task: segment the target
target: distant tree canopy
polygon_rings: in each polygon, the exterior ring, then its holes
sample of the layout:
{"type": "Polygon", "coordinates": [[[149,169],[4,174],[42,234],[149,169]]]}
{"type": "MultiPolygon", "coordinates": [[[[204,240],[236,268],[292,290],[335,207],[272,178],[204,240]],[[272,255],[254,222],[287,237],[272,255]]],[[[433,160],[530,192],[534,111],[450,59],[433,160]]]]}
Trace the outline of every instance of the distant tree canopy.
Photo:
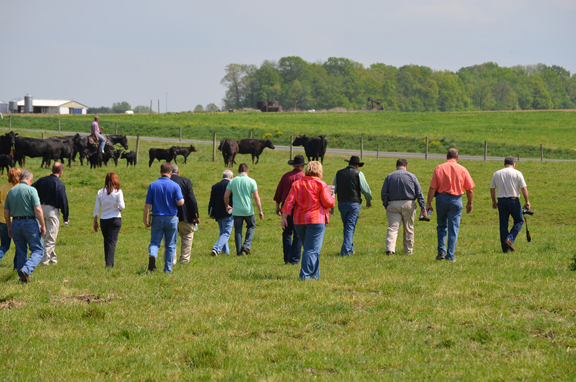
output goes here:
{"type": "Polygon", "coordinates": [[[135,107],[134,106],[133,111],[136,113],[150,113],[151,111],[150,107],[149,106],[139,105],[135,107]]]}
{"type": "Polygon", "coordinates": [[[286,110],[329,109],[340,107],[351,109],[370,109],[373,105],[367,101],[368,97],[380,101],[383,110],[412,111],[508,110],[519,109],[567,109],[576,108],[576,75],[556,65],[550,67],[543,64],[530,65],[507,68],[491,62],[462,68],[455,73],[450,71],[435,71],[425,66],[407,65],[397,68],[386,64],[376,63],[367,68],[349,59],[332,57],[324,62],[309,63],[298,57],[284,57],[277,61],[264,61],[259,68],[253,65],[230,64],[225,67],[226,74],[220,82],[227,88],[222,107],[227,109],[248,107],[254,109],[258,100],[277,100],[286,110]]]}
{"type": "MultiPolygon", "coordinates": [[[[88,114],[102,114],[119,113],[123,113],[128,110],[131,110],[131,107],[129,103],[125,101],[113,103],[112,107],[103,107],[105,106],[94,108],[88,108],[87,111],[88,114]]],[[[150,111],[150,108],[145,106],[137,106],[140,108],[146,108],[150,111]]],[[[134,111],[137,112],[146,112],[144,111],[134,111]]],[[[144,109],[139,109],[142,110],[144,109]]]]}

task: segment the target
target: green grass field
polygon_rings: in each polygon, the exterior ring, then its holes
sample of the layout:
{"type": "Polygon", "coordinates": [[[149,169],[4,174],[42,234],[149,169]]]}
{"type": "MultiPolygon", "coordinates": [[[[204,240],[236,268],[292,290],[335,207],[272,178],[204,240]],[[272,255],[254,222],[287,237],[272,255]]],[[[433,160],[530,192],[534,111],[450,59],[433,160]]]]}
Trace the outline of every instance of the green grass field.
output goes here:
{"type": "MultiPolygon", "coordinates": [[[[488,156],[503,156],[512,155],[527,158],[540,158],[540,144],[543,144],[545,158],[562,159],[576,159],[576,136],[573,132],[576,127],[576,112],[554,111],[538,112],[487,112],[432,113],[357,112],[343,113],[203,113],[114,115],[103,115],[100,124],[109,133],[113,133],[117,123],[121,134],[178,138],[182,127],[183,138],[212,141],[214,131],[218,138],[247,138],[252,131],[254,139],[270,138],[275,144],[289,145],[291,135],[303,134],[312,135],[326,135],[331,148],[359,149],[361,136],[366,150],[375,150],[379,144],[381,151],[425,153],[425,136],[429,136],[429,153],[445,153],[447,149],[454,146],[459,148],[462,155],[484,155],[484,141],[488,142],[488,156]]],[[[89,132],[93,116],[13,115],[12,127],[16,129],[32,129],[57,130],[59,119],[62,131],[89,132]]],[[[0,128],[8,128],[10,119],[6,116],[0,123],[0,128]]]]}
{"type": "MultiPolygon", "coordinates": [[[[184,266],[177,264],[172,275],[146,272],[150,231],[142,225],[142,212],[147,186],[159,176],[159,162],[148,168],[146,154],[135,169],[127,168],[123,160],[118,168],[91,169],[76,164],[63,175],[71,205],[70,226],[61,228],[57,243],[58,265],[37,268],[29,285],[22,285],[12,270],[13,246],[0,264],[0,381],[58,380],[217,381],[253,381],[334,380],[338,381],[409,380],[575,380],[576,370],[576,309],[575,272],[568,269],[576,252],[575,216],[572,208],[575,183],[573,163],[519,162],[517,167],[526,177],[535,214],[528,222],[533,241],[527,244],[524,229],[516,242],[516,253],[503,255],[499,249],[497,212],[491,208],[488,183],[502,163],[463,161],[476,183],[473,213],[463,216],[455,263],[436,261],[436,224],[416,222],[415,255],[402,255],[400,239],[396,256],[385,256],[386,216],[378,198],[384,177],[393,170],[396,158],[366,158],[363,170],[375,196],[374,207],[362,210],[355,237],[356,256],[340,258],[342,227],[339,218],[332,217],[326,232],[321,257],[321,279],[317,282],[298,282],[299,267],[283,265],[280,218],[274,215],[273,193],[282,174],[289,170],[287,152],[265,150],[258,165],[250,165],[248,156],[238,156],[251,167],[249,175],[257,180],[266,218],[257,222],[252,255],[210,257],[210,250],[218,235],[217,223],[206,218],[210,187],[221,179],[222,158],[213,164],[211,146],[199,145],[185,166],[181,164],[181,174],[192,179],[201,214],[200,230],[195,234],[191,264],[184,266]],[[118,173],[127,204],[117,250],[115,269],[105,269],[101,234],[92,232],[93,201],[107,171],[118,173]]],[[[435,166],[442,161],[410,160],[409,170],[416,174],[426,192],[435,166]]],[[[324,179],[329,182],[346,158],[329,154],[325,160],[324,179]]],[[[38,160],[27,161],[36,178],[49,173],[40,169],[38,160]]],[[[142,142],[141,154],[151,147],[170,147],[169,143],[142,142]]]]}

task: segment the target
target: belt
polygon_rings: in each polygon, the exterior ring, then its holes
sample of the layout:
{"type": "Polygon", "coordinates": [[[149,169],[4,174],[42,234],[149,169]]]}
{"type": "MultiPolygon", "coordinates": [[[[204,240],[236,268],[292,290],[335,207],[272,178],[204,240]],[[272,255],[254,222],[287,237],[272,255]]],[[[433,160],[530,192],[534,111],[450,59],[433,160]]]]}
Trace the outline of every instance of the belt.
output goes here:
{"type": "Polygon", "coordinates": [[[463,195],[455,195],[448,193],[438,193],[441,195],[448,195],[456,197],[459,197],[463,195]]]}
{"type": "Polygon", "coordinates": [[[17,220],[32,219],[36,219],[36,216],[13,216],[12,218],[17,220]]]}
{"type": "Polygon", "coordinates": [[[518,199],[518,197],[500,197],[502,198],[497,198],[500,199],[518,199]]]}

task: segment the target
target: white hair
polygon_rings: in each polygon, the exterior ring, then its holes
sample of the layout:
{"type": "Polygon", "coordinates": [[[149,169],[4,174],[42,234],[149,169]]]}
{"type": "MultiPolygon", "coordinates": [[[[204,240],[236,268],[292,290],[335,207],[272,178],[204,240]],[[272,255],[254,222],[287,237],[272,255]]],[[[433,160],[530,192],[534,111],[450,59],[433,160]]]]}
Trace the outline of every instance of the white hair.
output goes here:
{"type": "Polygon", "coordinates": [[[232,171],[227,169],[228,170],[224,170],[222,176],[223,174],[223,179],[232,179],[233,177],[233,173],[232,171]]]}

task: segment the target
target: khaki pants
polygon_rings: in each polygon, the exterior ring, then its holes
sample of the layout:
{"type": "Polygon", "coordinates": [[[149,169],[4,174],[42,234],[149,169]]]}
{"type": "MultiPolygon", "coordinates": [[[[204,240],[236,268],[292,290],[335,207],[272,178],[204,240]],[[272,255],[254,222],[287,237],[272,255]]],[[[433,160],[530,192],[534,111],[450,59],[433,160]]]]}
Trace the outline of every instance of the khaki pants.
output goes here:
{"type": "MultiPolygon", "coordinates": [[[[178,232],[181,239],[180,263],[183,264],[189,263],[191,255],[191,251],[194,233],[194,223],[188,223],[184,221],[180,221],[178,224],[178,232]]],[[[174,256],[174,265],[176,262],[176,256],[174,256]]]]}
{"type": "Polygon", "coordinates": [[[386,209],[386,213],[388,221],[386,244],[386,251],[395,252],[396,242],[401,222],[403,225],[404,232],[403,239],[404,253],[408,255],[413,254],[414,240],[414,222],[416,214],[416,209],[417,205],[415,201],[401,200],[396,201],[391,201],[386,209]]]}
{"type": "Polygon", "coordinates": [[[41,264],[46,265],[52,264],[56,264],[57,260],[55,250],[55,245],[59,229],[60,223],[59,215],[60,215],[59,209],[49,205],[42,205],[41,207],[43,211],[46,228],[46,234],[43,240],[44,250],[44,254],[41,260],[41,264]]]}

